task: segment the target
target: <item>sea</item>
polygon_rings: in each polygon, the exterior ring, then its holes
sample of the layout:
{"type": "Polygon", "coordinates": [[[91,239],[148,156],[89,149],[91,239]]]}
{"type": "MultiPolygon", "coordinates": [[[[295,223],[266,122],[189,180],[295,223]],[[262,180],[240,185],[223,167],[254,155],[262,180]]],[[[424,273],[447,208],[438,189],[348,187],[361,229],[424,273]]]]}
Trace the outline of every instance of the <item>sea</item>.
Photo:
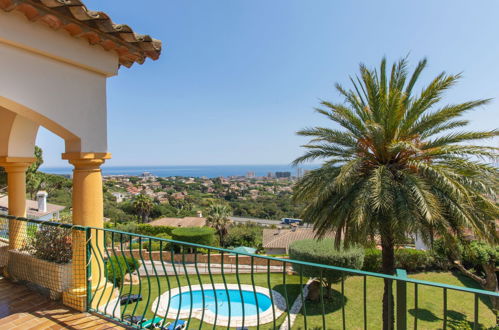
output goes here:
{"type": "MultiPolygon", "coordinates": [[[[170,177],[174,176],[191,177],[206,177],[211,178],[220,177],[245,176],[249,173],[253,173],[257,177],[267,176],[269,173],[282,172],[290,172],[292,176],[298,176],[299,172],[314,169],[320,166],[307,164],[302,166],[296,167],[289,165],[212,165],[160,166],[102,166],[103,175],[107,176],[116,175],[139,176],[146,172],[148,172],[158,177],[170,177]]],[[[68,175],[72,174],[72,167],[47,167],[41,166],[40,171],[51,174],[68,175]]]]}

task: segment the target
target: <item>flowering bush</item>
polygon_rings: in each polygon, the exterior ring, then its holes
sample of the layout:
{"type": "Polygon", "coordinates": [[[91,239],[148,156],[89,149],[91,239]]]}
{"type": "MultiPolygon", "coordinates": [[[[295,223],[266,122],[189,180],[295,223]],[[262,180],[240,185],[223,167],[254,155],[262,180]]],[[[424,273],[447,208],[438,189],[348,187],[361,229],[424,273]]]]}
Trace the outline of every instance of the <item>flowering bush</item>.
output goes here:
{"type": "Polygon", "coordinates": [[[72,242],[71,229],[48,225],[43,225],[42,223],[28,243],[25,249],[37,258],[44,260],[61,264],[69,263],[72,258],[72,247],[71,240],[72,242]]]}

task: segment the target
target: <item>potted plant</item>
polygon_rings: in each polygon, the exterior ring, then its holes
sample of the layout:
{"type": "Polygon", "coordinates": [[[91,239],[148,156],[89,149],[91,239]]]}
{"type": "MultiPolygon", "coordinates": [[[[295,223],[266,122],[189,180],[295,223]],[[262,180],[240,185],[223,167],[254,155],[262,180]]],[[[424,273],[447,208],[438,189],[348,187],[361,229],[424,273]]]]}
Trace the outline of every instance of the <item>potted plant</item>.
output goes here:
{"type": "Polygon", "coordinates": [[[9,250],[9,260],[8,271],[11,277],[15,280],[32,282],[38,286],[49,290],[51,299],[60,299],[62,292],[66,291],[70,288],[71,280],[71,260],[72,256],[71,237],[71,229],[57,226],[42,224],[27,242],[26,246],[19,250],[9,250]]]}

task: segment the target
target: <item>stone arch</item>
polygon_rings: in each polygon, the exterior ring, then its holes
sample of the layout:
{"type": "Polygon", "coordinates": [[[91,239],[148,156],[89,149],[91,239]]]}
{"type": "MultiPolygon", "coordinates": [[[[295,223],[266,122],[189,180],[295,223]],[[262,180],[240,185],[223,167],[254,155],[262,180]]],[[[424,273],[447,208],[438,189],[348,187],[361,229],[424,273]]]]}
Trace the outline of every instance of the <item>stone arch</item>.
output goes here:
{"type": "Polygon", "coordinates": [[[9,157],[32,157],[39,127],[42,126],[63,139],[64,139],[66,152],[79,152],[81,147],[81,139],[76,135],[56,122],[29,108],[23,105],[4,97],[0,96],[0,156],[9,157]]]}

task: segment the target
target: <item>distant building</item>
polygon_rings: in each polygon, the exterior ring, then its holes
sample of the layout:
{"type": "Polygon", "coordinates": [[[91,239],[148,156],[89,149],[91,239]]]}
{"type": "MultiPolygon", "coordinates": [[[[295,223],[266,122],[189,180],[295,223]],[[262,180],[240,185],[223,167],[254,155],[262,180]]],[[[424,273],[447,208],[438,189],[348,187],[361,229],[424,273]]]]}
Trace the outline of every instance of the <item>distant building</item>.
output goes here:
{"type": "Polygon", "coordinates": [[[304,173],[304,172],[303,168],[297,168],[296,173],[297,171],[297,178],[299,179],[303,177],[304,173]]]}
{"type": "Polygon", "coordinates": [[[110,193],[115,197],[117,203],[122,203],[126,196],[124,193],[120,192],[114,192],[110,193]]]}
{"type": "MultiPolygon", "coordinates": [[[[60,219],[60,212],[65,209],[65,206],[47,203],[47,198],[48,194],[44,191],[37,192],[37,200],[26,200],[26,214],[27,218],[39,220],[45,220],[60,219]]],[[[8,214],[8,196],[2,196],[0,199],[0,214],[8,214]]]]}
{"type": "Polygon", "coordinates": [[[288,171],[284,172],[275,172],[275,177],[278,178],[290,178],[291,176],[291,172],[287,172],[288,171]]]}
{"type": "Polygon", "coordinates": [[[144,172],[143,172],[141,176],[144,178],[155,178],[155,176],[151,173],[146,171],[144,172]]]}
{"type": "Polygon", "coordinates": [[[256,174],[255,176],[255,172],[249,171],[248,173],[247,171],[246,177],[249,178],[255,178],[256,174]]]}
{"type": "Polygon", "coordinates": [[[274,177],[274,173],[270,172],[268,172],[267,177],[268,178],[273,178],[274,177]]]}

